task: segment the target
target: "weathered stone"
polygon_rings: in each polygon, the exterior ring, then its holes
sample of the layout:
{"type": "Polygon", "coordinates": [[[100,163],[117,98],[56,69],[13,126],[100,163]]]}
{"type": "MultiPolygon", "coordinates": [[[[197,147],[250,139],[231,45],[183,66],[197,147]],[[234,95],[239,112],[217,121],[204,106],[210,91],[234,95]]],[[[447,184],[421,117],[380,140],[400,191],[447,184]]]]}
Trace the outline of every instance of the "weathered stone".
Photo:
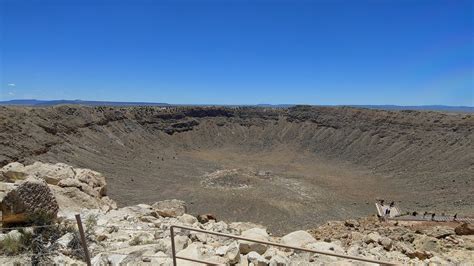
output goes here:
{"type": "MultiPolygon", "coordinates": [[[[247,241],[239,241],[239,245],[240,253],[244,254],[248,254],[249,252],[254,251],[260,254],[263,254],[267,249],[267,245],[266,245],[259,243],[247,241]]],[[[244,237],[261,241],[268,241],[269,239],[268,233],[264,229],[258,228],[253,228],[242,232],[242,237],[244,237]]]]}
{"type": "Polygon", "coordinates": [[[101,209],[105,211],[116,209],[116,203],[111,200],[104,200],[108,197],[99,198],[95,198],[75,187],[66,187],[62,188],[58,186],[50,186],[50,189],[53,191],[61,211],[80,211],[83,209],[101,209]]]}
{"type": "Polygon", "coordinates": [[[183,235],[179,235],[174,238],[175,242],[176,253],[186,248],[190,243],[190,241],[188,237],[183,235]]]}
{"type": "Polygon", "coordinates": [[[458,235],[474,235],[474,224],[467,223],[463,223],[455,228],[455,233],[458,235]]]}
{"type": "Polygon", "coordinates": [[[117,209],[117,203],[113,200],[107,196],[105,196],[100,199],[103,204],[101,205],[101,209],[103,209],[105,211],[114,210],[112,209],[117,209]]]}
{"type": "Polygon", "coordinates": [[[290,262],[288,258],[284,256],[277,254],[270,259],[269,264],[271,266],[283,266],[290,265],[290,262]]]}
{"type": "Polygon", "coordinates": [[[88,169],[78,168],[79,169],[75,169],[75,179],[76,179],[86,184],[95,190],[101,197],[107,195],[107,188],[106,179],[102,174],[92,170],[88,169]]]}
{"type": "Polygon", "coordinates": [[[221,232],[226,233],[228,228],[228,226],[225,222],[221,221],[220,222],[216,222],[213,220],[211,220],[211,221],[205,224],[204,227],[205,230],[208,230],[216,232],[221,232]]]}
{"type": "Polygon", "coordinates": [[[225,256],[228,260],[230,264],[235,264],[239,262],[240,260],[240,254],[239,245],[237,241],[233,241],[227,248],[225,256]]]}
{"type": "Polygon", "coordinates": [[[256,266],[266,266],[268,262],[267,261],[265,258],[258,253],[254,251],[251,252],[247,254],[247,258],[249,262],[256,266]]]}
{"type": "Polygon", "coordinates": [[[453,228],[445,226],[438,226],[434,227],[424,231],[425,234],[439,239],[444,238],[448,236],[453,235],[455,234],[455,230],[453,228]]]}
{"type": "Polygon", "coordinates": [[[430,252],[426,251],[421,251],[417,250],[410,253],[407,253],[406,255],[411,258],[418,258],[419,260],[423,260],[431,258],[434,255],[430,252]]]}
{"type": "Polygon", "coordinates": [[[390,251],[392,246],[392,240],[390,238],[386,237],[381,237],[379,240],[379,244],[382,245],[385,250],[390,251]]]}
{"type": "MultiPolygon", "coordinates": [[[[177,255],[183,257],[199,259],[203,259],[203,248],[204,248],[202,243],[201,243],[196,242],[189,245],[184,249],[178,252],[177,255]]],[[[187,261],[182,260],[178,260],[178,265],[198,265],[198,264],[187,261]]]]}
{"type": "Polygon", "coordinates": [[[415,247],[416,250],[426,251],[437,252],[440,250],[440,247],[437,239],[436,238],[424,235],[421,235],[415,239],[413,243],[415,247]]]}
{"type": "Polygon", "coordinates": [[[152,243],[155,238],[153,234],[151,233],[142,232],[133,236],[130,240],[129,243],[130,246],[135,246],[139,245],[152,243]]]}
{"type": "Polygon", "coordinates": [[[71,233],[67,233],[62,236],[55,242],[59,250],[63,250],[67,249],[70,243],[74,238],[74,235],[71,233]]]}
{"type": "Polygon", "coordinates": [[[210,214],[200,214],[202,215],[198,215],[197,218],[198,221],[203,224],[207,223],[212,220],[217,221],[216,217],[214,216],[216,215],[210,214]]]}
{"type": "Polygon", "coordinates": [[[190,235],[190,239],[191,237],[192,241],[196,241],[204,243],[206,243],[208,238],[208,234],[197,232],[191,232],[190,235]]]}
{"type": "Polygon", "coordinates": [[[47,216],[52,219],[56,218],[59,208],[58,204],[54,195],[46,183],[41,179],[30,177],[24,181],[16,188],[10,191],[4,198],[1,204],[3,224],[3,226],[9,226],[13,224],[29,222],[34,223],[37,218],[47,216]]]}
{"type": "Polygon", "coordinates": [[[157,202],[152,205],[153,208],[160,216],[165,217],[175,217],[182,216],[186,211],[186,205],[184,201],[178,200],[172,199],[174,200],[168,200],[157,202]]]}
{"type": "Polygon", "coordinates": [[[365,235],[359,232],[351,232],[350,235],[351,240],[354,241],[360,241],[364,239],[365,235]]]}
{"type": "Polygon", "coordinates": [[[365,236],[363,241],[367,244],[374,243],[378,243],[380,241],[381,237],[379,233],[377,232],[372,232],[365,236]]]}
{"type": "Polygon", "coordinates": [[[215,254],[219,256],[224,256],[226,253],[228,249],[228,246],[219,246],[219,247],[215,249],[215,254]]]}
{"type": "Polygon", "coordinates": [[[331,243],[319,241],[317,242],[315,242],[307,244],[305,247],[310,249],[320,251],[327,252],[331,252],[339,254],[343,254],[344,253],[344,249],[339,245],[335,243],[331,243]]]}
{"type": "Polygon", "coordinates": [[[244,231],[254,228],[260,228],[266,230],[267,228],[261,225],[249,222],[233,222],[228,225],[228,226],[230,230],[237,234],[241,234],[244,231]]]}
{"type": "Polygon", "coordinates": [[[286,245],[302,247],[310,243],[316,242],[316,240],[312,235],[305,231],[299,230],[301,231],[296,231],[288,234],[282,237],[281,239],[281,243],[286,245]]]}
{"type": "Polygon", "coordinates": [[[14,182],[17,180],[22,180],[26,178],[28,174],[25,171],[25,166],[22,164],[17,162],[13,162],[8,164],[1,169],[0,176],[0,180],[7,182],[14,182]]]}
{"type": "Polygon", "coordinates": [[[140,221],[148,223],[152,223],[158,220],[156,217],[148,215],[144,215],[146,216],[141,216],[139,219],[140,221]]]}
{"type": "Polygon", "coordinates": [[[346,220],[344,223],[345,226],[350,227],[359,227],[359,222],[357,220],[353,219],[348,219],[350,220],[346,220]]]}
{"type": "Polygon", "coordinates": [[[198,222],[197,218],[191,215],[184,213],[186,214],[181,215],[178,219],[181,223],[191,225],[197,222],[198,222]]]}
{"type": "Polygon", "coordinates": [[[25,172],[28,174],[33,175],[45,180],[48,184],[57,185],[61,180],[69,178],[74,178],[75,174],[73,168],[66,164],[61,163],[53,164],[38,162],[36,162],[31,165],[25,166],[25,172]]]}
{"type": "Polygon", "coordinates": [[[84,183],[83,183],[76,179],[72,178],[67,178],[59,181],[57,185],[61,187],[73,187],[78,188],[78,189],[92,197],[96,198],[100,198],[101,197],[97,191],[96,191],[91,187],[84,183]]]}
{"type": "Polygon", "coordinates": [[[99,234],[98,236],[97,234],[96,240],[100,242],[104,241],[109,237],[105,234],[99,234]]]}

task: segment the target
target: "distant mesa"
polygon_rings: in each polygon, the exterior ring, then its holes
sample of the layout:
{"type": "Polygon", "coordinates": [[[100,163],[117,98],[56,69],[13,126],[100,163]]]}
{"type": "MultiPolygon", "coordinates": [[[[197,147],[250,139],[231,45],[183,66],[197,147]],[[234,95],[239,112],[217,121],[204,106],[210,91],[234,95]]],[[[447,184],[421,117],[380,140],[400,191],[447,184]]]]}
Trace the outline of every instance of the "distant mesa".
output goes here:
{"type": "Polygon", "coordinates": [[[25,99],[16,99],[18,100],[0,101],[0,105],[19,106],[50,106],[68,104],[73,104],[91,106],[169,106],[169,104],[165,103],[141,102],[125,102],[103,101],[98,101],[76,100],[47,100],[25,99]]]}
{"type": "MultiPolygon", "coordinates": [[[[0,106],[52,106],[57,105],[72,104],[90,106],[163,106],[161,107],[170,106],[223,106],[232,107],[245,106],[267,108],[290,108],[298,105],[296,104],[269,104],[263,103],[254,105],[248,104],[236,105],[216,104],[175,104],[151,102],[129,102],[107,101],[72,100],[47,100],[25,99],[14,99],[16,100],[0,101],[0,106]]],[[[474,106],[458,106],[436,105],[403,106],[399,105],[319,105],[317,106],[348,107],[387,110],[402,110],[425,111],[458,112],[456,113],[474,113],[474,106]]]]}

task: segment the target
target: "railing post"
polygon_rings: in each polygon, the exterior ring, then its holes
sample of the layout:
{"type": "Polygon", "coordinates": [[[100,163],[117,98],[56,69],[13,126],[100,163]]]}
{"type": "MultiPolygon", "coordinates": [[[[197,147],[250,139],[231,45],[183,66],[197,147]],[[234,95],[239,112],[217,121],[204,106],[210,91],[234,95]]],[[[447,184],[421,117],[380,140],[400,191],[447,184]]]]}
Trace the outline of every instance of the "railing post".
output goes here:
{"type": "Polygon", "coordinates": [[[91,262],[89,254],[85,236],[83,228],[81,219],[80,214],[76,214],[75,216],[78,227],[79,233],[80,233],[81,243],[84,251],[85,257],[86,262],[88,266],[91,266],[91,262]]]}
{"type": "Polygon", "coordinates": [[[173,224],[170,228],[171,242],[172,253],[173,263],[174,266],[177,266],[176,253],[175,247],[174,234],[174,227],[173,224]]]}

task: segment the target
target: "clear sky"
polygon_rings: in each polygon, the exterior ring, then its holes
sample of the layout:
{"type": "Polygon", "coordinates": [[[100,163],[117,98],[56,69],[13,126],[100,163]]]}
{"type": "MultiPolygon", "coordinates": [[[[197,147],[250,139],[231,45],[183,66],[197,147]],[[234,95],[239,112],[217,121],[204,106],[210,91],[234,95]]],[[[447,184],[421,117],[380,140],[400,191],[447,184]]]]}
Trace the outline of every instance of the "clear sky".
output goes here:
{"type": "Polygon", "coordinates": [[[418,105],[437,104],[474,106],[474,32],[473,1],[451,0],[414,0],[250,1],[224,0],[218,1],[100,0],[44,0],[40,1],[0,0],[1,31],[0,100],[30,98],[43,99],[68,99],[213,104],[303,103],[308,104],[383,104],[418,105]]]}

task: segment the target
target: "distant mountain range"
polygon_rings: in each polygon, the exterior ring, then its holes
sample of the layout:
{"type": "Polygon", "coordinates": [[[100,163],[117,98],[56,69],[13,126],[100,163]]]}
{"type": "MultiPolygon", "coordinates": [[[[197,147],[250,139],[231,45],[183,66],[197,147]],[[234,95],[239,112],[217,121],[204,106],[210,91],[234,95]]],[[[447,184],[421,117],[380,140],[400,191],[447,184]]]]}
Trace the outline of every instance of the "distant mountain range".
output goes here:
{"type": "Polygon", "coordinates": [[[25,99],[20,100],[0,101],[0,105],[26,106],[50,106],[66,104],[73,104],[91,106],[170,106],[169,104],[165,103],[141,102],[124,102],[102,101],[96,101],[74,100],[47,100],[25,99]]]}
{"type": "MultiPolygon", "coordinates": [[[[25,99],[17,99],[19,100],[0,101],[0,105],[7,106],[51,106],[65,104],[73,104],[91,106],[164,106],[162,107],[171,106],[210,106],[205,104],[173,104],[149,102],[125,102],[103,101],[70,100],[47,100],[25,99]]],[[[457,106],[435,105],[406,106],[392,105],[322,105],[325,106],[346,106],[360,108],[378,109],[387,110],[406,110],[429,111],[457,112],[468,113],[474,113],[474,106],[457,106]]],[[[259,104],[255,105],[239,105],[242,106],[252,106],[270,108],[286,108],[296,106],[296,104],[259,104]]],[[[223,105],[226,106],[240,106],[238,105],[223,105]]],[[[217,104],[211,104],[215,106],[217,104]]]]}

